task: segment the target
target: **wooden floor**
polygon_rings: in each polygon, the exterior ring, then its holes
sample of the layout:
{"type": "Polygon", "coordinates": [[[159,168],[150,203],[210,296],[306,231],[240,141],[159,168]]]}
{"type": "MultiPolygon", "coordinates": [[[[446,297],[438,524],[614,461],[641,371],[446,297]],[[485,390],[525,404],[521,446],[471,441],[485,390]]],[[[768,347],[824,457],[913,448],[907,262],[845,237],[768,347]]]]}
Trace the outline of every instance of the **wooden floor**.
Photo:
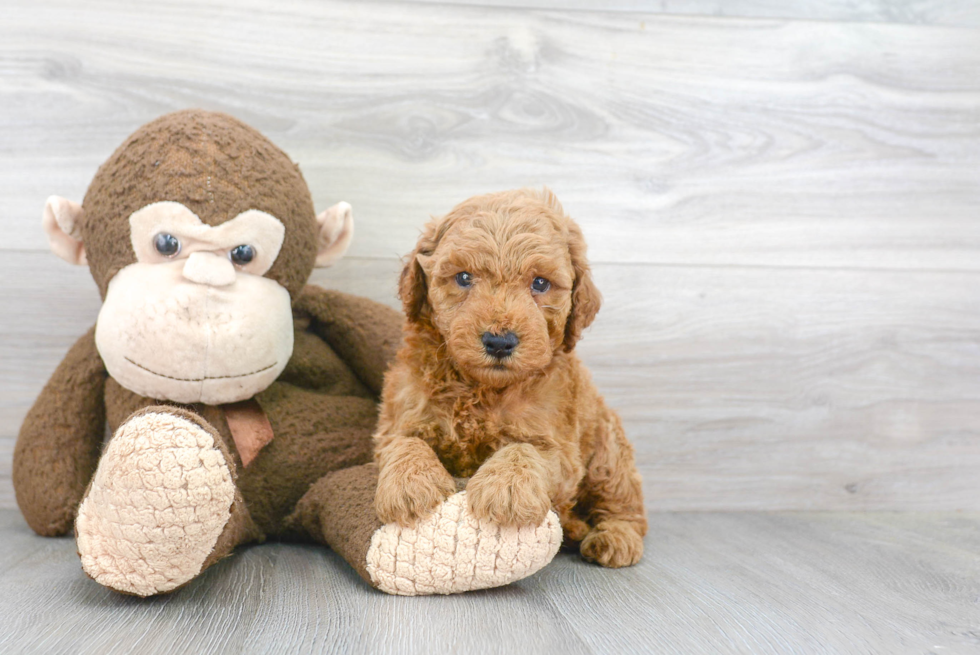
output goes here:
{"type": "Polygon", "coordinates": [[[980,4],[969,0],[798,0],[715,0],[372,2],[221,0],[149,3],[6,0],[0,4],[0,463],[0,507],[14,507],[9,474],[13,441],[28,407],[70,344],[94,322],[100,300],[86,271],[67,266],[48,252],[38,216],[48,194],[80,200],[97,167],[133,129],[162,113],[191,105],[227,111],[262,129],[301,165],[319,208],[344,198],[353,205],[358,229],[349,258],[313,279],[394,305],[399,258],[411,250],[421,223],[471,194],[513,187],[550,185],[584,229],[605,306],[578,349],[636,444],[649,507],[661,510],[980,510],[980,294],[980,4]]]}
{"type": "Polygon", "coordinates": [[[588,564],[572,554],[562,554],[539,574],[506,588],[451,597],[406,598],[388,596],[368,588],[333,551],[306,545],[269,544],[243,549],[173,595],[148,601],[117,595],[83,576],[72,540],[35,537],[13,510],[0,513],[0,652],[41,654],[218,653],[521,653],[568,655],[583,653],[752,653],[846,653],[974,655],[980,651],[980,513],[665,513],[652,515],[646,557],[633,569],[610,571],[588,564]]]}

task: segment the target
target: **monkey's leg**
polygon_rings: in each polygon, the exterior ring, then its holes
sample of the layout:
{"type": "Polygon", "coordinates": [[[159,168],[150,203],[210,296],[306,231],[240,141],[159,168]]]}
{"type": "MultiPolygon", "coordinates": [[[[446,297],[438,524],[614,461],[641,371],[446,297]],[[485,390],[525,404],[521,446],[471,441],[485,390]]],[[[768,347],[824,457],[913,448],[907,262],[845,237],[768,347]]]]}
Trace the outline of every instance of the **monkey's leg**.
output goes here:
{"type": "Polygon", "coordinates": [[[557,515],[551,511],[538,527],[504,528],[476,520],[469,512],[465,490],[452,495],[412,529],[381,523],[374,510],[374,498],[378,475],[376,464],[371,463],[328,474],[312,486],[301,500],[291,519],[315,540],[328,545],[346,559],[369,584],[387,593],[403,595],[448,594],[505,585],[534,574],[552,560],[561,543],[562,533],[557,515]]]}
{"type": "Polygon", "coordinates": [[[156,406],[137,411],[120,426],[107,445],[78,512],[75,529],[83,570],[100,584],[130,595],[148,596],[172,591],[196,577],[200,572],[233,550],[236,545],[261,538],[236,487],[231,459],[216,431],[201,416],[172,407],[156,406]]]}
{"type": "Polygon", "coordinates": [[[36,533],[47,536],[63,535],[71,531],[79,503],[95,471],[105,433],[106,416],[104,398],[106,371],[95,345],[93,328],[75,343],[43,389],[28,413],[21,428],[14,451],[12,477],[18,503],[27,522],[36,533]]]}

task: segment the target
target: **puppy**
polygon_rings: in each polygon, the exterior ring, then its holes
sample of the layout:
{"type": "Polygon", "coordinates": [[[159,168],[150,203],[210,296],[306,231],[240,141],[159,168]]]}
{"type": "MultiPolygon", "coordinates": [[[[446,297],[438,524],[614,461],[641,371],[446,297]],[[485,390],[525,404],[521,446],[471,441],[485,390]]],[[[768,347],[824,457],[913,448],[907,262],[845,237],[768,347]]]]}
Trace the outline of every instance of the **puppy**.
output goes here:
{"type": "Polygon", "coordinates": [[[640,560],[647,527],[639,475],[619,417],[605,404],[573,350],[577,340],[596,315],[602,300],[591,278],[583,235],[550,191],[517,190],[474,197],[456,206],[446,217],[429,222],[401,274],[399,291],[407,317],[405,343],[385,378],[379,427],[375,436],[375,457],[380,468],[375,507],[380,520],[410,526],[457,490],[453,477],[468,477],[467,498],[474,517],[506,526],[537,526],[552,507],[558,512],[568,545],[578,543],[583,557],[609,567],[630,566],[640,560]]]}

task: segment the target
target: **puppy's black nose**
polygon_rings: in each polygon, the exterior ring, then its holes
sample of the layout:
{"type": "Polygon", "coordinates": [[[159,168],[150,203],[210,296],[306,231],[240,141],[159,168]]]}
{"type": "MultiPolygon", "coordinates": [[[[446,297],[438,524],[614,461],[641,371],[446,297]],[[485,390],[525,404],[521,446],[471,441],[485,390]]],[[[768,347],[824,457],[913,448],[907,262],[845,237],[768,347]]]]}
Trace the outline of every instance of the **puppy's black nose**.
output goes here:
{"type": "Polygon", "coordinates": [[[482,342],[486,351],[489,355],[498,359],[502,359],[510,356],[520,341],[515,333],[509,331],[502,335],[496,335],[486,331],[482,336],[482,342]]]}

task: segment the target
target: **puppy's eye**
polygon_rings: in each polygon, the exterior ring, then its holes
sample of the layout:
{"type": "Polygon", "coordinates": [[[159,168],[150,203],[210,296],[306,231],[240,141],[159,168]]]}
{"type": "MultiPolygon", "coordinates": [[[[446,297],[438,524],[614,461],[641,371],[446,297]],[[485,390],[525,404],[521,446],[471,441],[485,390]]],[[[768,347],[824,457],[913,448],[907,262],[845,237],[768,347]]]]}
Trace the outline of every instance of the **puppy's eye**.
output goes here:
{"type": "Polygon", "coordinates": [[[236,247],[229,252],[229,257],[233,263],[239,266],[243,266],[246,265],[253,260],[255,254],[253,246],[244,244],[236,247]]]}
{"type": "Polygon", "coordinates": [[[473,278],[471,274],[465,271],[456,273],[455,280],[459,287],[466,288],[472,286],[473,282],[473,278]]]}
{"type": "Polygon", "coordinates": [[[172,235],[167,233],[159,233],[154,238],[153,244],[158,253],[166,257],[173,257],[179,253],[180,249],[180,243],[178,239],[172,235]]]}
{"type": "Polygon", "coordinates": [[[532,282],[531,286],[532,292],[541,294],[546,292],[551,288],[551,283],[547,280],[541,277],[536,277],[532,282]]]}

